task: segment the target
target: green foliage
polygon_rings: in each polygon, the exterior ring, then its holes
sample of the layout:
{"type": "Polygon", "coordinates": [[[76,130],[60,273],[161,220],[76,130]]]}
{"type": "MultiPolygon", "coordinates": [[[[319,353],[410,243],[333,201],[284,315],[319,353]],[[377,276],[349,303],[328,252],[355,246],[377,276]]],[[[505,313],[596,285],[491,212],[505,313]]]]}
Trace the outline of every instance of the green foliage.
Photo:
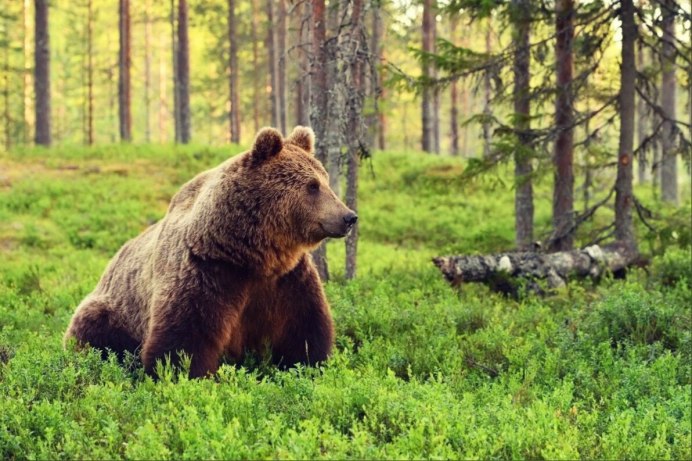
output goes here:
{"type": "MultiPolygon", "coordinates": [[[[692,413],[690,249],[673,242],[653,262],[650,276],[636,272],[627,283],[608,279],[594,289],[575,284],[549,298],[506,299],[479,285],[452,290],[429,261],[440,253],[492,252],[512,247],[512,196],[502,179],[510,175],[499,166],[497,180],[458,181],[466,165],[456,159],[379,152],[362,172],[359,279],[343,282],[343,242],[330,242],[329,253],[334,281],[325,286],[337,324],[336,354],[319,368],[297,368],[285,372],[263,363],[244,368],[223,365],[214,379],[192,381],[163,367],[159,383],[151,381],[132,357],[124,366],[93,351],[76,352],[62,349],[62,334],[76,305],[92,288],[117,247],[164,214],[169,198],[183,182],[229,155],[227,148],[125,146],[93,149],[27,150],[0,158],[0,167],[8,182],[0,186],[0,439],[2,459],[254,459],[265,458],[318,459],[489,458],[594,459],[688,459],[692,454],[692,413]]],[[[549,222],[548,200],[538,203],[537,218],[549,222]]],[[[548,196],[548,185],[539,184],[536,193],[548,196]]]]}

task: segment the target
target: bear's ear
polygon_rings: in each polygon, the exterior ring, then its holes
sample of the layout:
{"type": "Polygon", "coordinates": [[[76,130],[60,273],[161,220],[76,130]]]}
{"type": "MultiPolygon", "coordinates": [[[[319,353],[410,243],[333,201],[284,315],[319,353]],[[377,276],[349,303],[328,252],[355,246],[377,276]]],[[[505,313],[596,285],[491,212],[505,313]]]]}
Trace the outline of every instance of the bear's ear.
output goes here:
{"type": "Polygon", "coordinates": [[[251,152],[251,156],[255,164],[259,164],[276,155],[283,149],[283,139],[280,133],[276,129],[265,127],[259,131],[255,139],[251,152]]]}
{"type": "Polygon", "coordinates": [[[291,143],[301,148],[310,154],[314,154],[315,135],[313,131],[310,127],[296,126],[293,131],[287,139],[287,142],[291,143]]]}

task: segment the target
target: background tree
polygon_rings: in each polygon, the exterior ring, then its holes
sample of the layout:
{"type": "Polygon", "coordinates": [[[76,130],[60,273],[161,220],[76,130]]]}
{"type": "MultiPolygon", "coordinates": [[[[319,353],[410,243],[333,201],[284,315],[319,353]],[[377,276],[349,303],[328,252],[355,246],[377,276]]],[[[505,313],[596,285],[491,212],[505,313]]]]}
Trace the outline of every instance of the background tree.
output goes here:
{"type": "Polygon", "coordinates": [[[129,0],[119,0],[119,71],[118,90],[119,112],[120,139],[124,141],[132,141],[131,128],[132,123],[131,110],[131,40],[130,9],[129,0]]]}
{"type": "Polygon", "coordinates": [[[271,125],[275,127],[279,127],[281,116],[281,107],[279,91],[279,76],[278,41],[276,25],[276,4],[275,0],[268,0],[266,4],[266,9],[268,21],[267,36],[266,40],[268,53],[269,75],[270,82],[269,93],[271,108],[271,125]]]}
{"type": "Polygon", "coordinates": [[[531,13],[529,0],[512,0],[513,28],[513,38],[516,48],[513,65],[514,83],[513,97],[514,101],[514,128],[518,141],[514,154],[515,170],[515,216],[516,244],[518,249],[528,249],[533,242],[533,224],[534,212],[532,178],[533,169],[532,165],[531,128],[530,102],[531,98],[530,77],[530,44],[529,40],[531,19],[531,13]]]}
{"type": "MultiPolygon", "coordinates": [[[[310,70],[311,79],[310,84],[311,88],[310,95],[310,122],[316,137],[316,157],[323,165],[327,165],[326,126],[328,110],[327,64],[326,43],[325,0],[311,0],[312,9],[312,56],[310,70]]],[[[327,281],[329,277],[328,267],[326,257],[326,246],[323,244],[313,252],[313,258],[322,281],[327,281]]]]}
{"type": "Polygon", "coordinates": [[[51,144],[51,100],[50,77],[50,46],[49,23],[49,0],[35,0],[35,37],[34,54],[35,60],[34,71],[35,105],[35,140],[36,144],[48,146],[51,144]]]}
{"type": "Polygon", "coordinates": [[[87,61],[86,65],[87,81],[87,120],[86,145],[93,145],[94,141],[94,85],[93,40],[93,9],[92,0],[87,0],[87,14],[86,21],[87,35],[86,39],[87,45],[87,61]]]}
{"type": "Polygon", "coordinates": [[[632,222],[632,211],[634,199],[632,188],[633,171],[634,108],[636,66],[635,59],[635,43],[637,32],[634,17],[634,9],[633,0],[621,0],[620,16],[622,27],[621,69],[619,98],[620,116],[620,127],[616,183],[615,188],[616,195],[615,202],[615,234],[617,239],[631,246],[636,246],[632,222]]]}
{"type": "Polygon", "coordinates": [[[180,115],[180,142],[184,144],[189,143],[191,136],[190,88],[189,40],[188,29],[188,9],[186,0],[178,0],[177,35],[177,76],[179,105],[180,115]]]}
{"type": "Polygon", "coordinates": [[[675,43],[675,28],[676,4],[674,0],[662,0],[661,4],[662,10],[662,45],[661,62],[662,68],[661,91],[661,106],[663,119],[661,141],[662,152],[661,173],[661,197],[665,201],[677,204],[677,156],[676,137],[677,127],[675,122],[676,118],[676,79],[675,74],[676,70],[675,59],[676,54],[675,43]]]}
{"type": "MultiPolygon", "coordinates": [[[[421,143],[423,151],[439,153],[435,148],[436,129],[435,124],[436,120],[434,94],[435,89],[426,85],[422,90],[421,105],[422,129],[422,139],[421,143]]],[[[435,15],[436,0],[424,0],[423,5],[422,34],[422,48],[423,52],[431,54],[435,52],[435,48],[434,44],[436,24],[435,15]]],[[[422,74],[424,78],[430,79],[434,78],[434,73],[432,59],[423,60],[422,74]]]]}
{"type": "Polygon", "coordinates": [[[278,116],[278,126],[283,134],[288,133],[287,120],[287,100],[286,87],[287,73],[286,58],[287,46],[286,48],[288,28],[286,0],[278,0],[278,14],[276,43],[277,71],[277,93],[279,113],[278,116]]]}
{"type": "Polygon", "coordinates": [[[238,56],[238,47],[236,31],[236,27],[235,0],[228,0],[228,38],[230,50],[230,57],[229,61],[230,71],[229,83],[230,99],[229,123],[230,135],[230,141],[236,143],[240,143],[240,111],[238,79],[239,79],[238,56]]]}
{"type": "Polygon", "coordinates": [[[31,17],[30,10],[31,0],[24,0],[23,5],[23,60],[22,64],[23,70],[23,117],[24,121],[23,138],[25,144],[29,144],[31,139],[31,129],[32,125],[31,108],[32,104],[31,97],[31,78],[32,74],[31,63],[31,17]]]}
{"type": "Polygon", "coordinates": [[[574,117],[572,92],[573,66],[572,48],[574,35],[574,28],[573,21],[575,12],[573,0],[556,0],[556,92],[555,128],[557,132],[554,148],[554,164],[553,227],[558,237],[552,243],[552,249],[558,251],[571,250],[573,245],[573,236],[570,231],[573,224],[573,192],[574,186],[573,163],[573,145],[574,117]]]}
{"type": "MultiPolygon", "coordinates": [[[[364,154],[366,142],[363,115],[363,107],[365,96],[365,87],[367,52],[367,42],[363,28],[364,13],[362,0],[353,0],[351,7],[350,23],[351,27],[347,40],[347,76],[351,78],[346,86],[351,89],[347,97],[348,119],[346,123],[347,131],[347,170],[346,205],[353,211],[358,212],[358,204],[357,200],[359,160],[364,154]]],[[[356,277],[357,261],[358,227],[357,221],[345,241],[346,249],[345,276],[348,280],[356,277]]]]}
{"type": "MultiPolygon", "coordinates": [[[[451,143],[450,153],[455,156],[459,155],[459,125],[458,94],[458,80],[454,79],[450,85],[450,133],[451,143]]],[[[450,40],[454,41],[457,31],[458,17],[455,15],[450,18],[450,40]]]]}
{"type": "Polygon", "coordinates": [[[152,80],[151,64],[152,59],[151,56],[152,44],[151,40],[152,36],[152,30],[151,5],[150,0],[145,0],[144,5],[144,14],[143,18],[144,26],[144,102],[145,122],[144,126],[145,130],[145,142],[150,143],[152,138],[151,120],[152,80]]]}

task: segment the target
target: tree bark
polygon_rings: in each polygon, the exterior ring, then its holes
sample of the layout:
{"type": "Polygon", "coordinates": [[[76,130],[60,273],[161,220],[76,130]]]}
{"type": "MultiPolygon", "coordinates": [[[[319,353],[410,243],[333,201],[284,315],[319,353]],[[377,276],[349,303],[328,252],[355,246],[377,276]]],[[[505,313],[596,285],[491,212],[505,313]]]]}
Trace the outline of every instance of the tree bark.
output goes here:
{"type": "Polygon", "coordinates": [[[279,116],[279,127],[282,133],[287,134],[287,110],[286,83],[287,79],[286,70],[286,51],[287,29],[287,10],[285,0],[278,0],[278,21],[277,48],[276,52],[278,60],[277,77],[278,89],[277,89],[279,116]]]}
{"type": "MultiPolygon", "coordinates": [[[[432,102],[433,124],[432,128],[433,130],[433,149],[434,153],[439,155],[441,147],[440,140],[440,90],[439,86],[434,86],[432,89],[432,102]]],[[[432,52],[436,52],[437,30],[437,22],[436,18],[437,12],[437,1],[435,0],[433,5],[432,40],[433,45],[432,52]]],[[[433,64],[432,71],[432,77],[437,78],[437,71],[435,66],[433,64]]]]}
{"type": "Polygon", "coordinates": [[[513,33],[513,37],[516,47],[514,58],[514,104],[515,128],[519,144],[514,156],[515,164],[515,215],[516,247],[521,250],[527,248],[533,243],[533,219],[534,213],[532,179],[532,149],[530,135],[530,47],[529,41],[530,25],[530,5],[529,0],[512,0],[515,6],[516,16],[513,33]]]}
{"type": "MultiPolygon", "coordinates": [[[[491,153],[491,141],[490,122],[489,120],[492,113],[490,104],[491,100],[491,72],[489,69],[485,71],[483,78],[484,90],[484,104],[483,113],[485,117],[482,125],[483,135],[483,154],[484,158],[488,158],[491,153]]],[[[492,29],[491,24],[491,17],[489,16],[487,20],[485,35],[485,51],[488,58],[492,53],[492,48],[491,33],[492,29]]]]}
{"type": "Polygon", "coordinates": [[[31,0],[24,0],[23,5],[23,67],[24,71],[23,80],[23,109],[24,125],[23,129],[24,143],[29,144],[31,137],[31,69],[30,65],[31,57],[30,53],[31,49],[31,43],[29,30],[30,28],[30,14],[29,12],[31,0]]]}
{"type": "Polygon", "coordinates": [[[187,0],[178,0],[178,47],[177,45],[178,57],[179,106],[180,108],[180,142],[184,144],[190,143],[191,135],[190,91],[189,84],[189,75],[190,70],[189,65],[189,47],[188,24],[188,13],[187,0]]]}
{"type": "MultiPolygon", "coordinates": [[[[326,132],[328,108],[327,103],[327,59],[325,46],[326,36],[325,11],[325,0],[312,0],[312,59],[311,64],[310,121],[316,136],[316,157],[323,165],[327,165],[326,132]]],[[[322,281],[328,281],[329,277],[326,248],[324,242],[312,255],[322,281]]]]}
{"type": "Polygon", "coordinates": [[[50,54],[49,31],[49,0],[35,0],[35,44],[34,55],[35,59],[34,76],[35,104],[35,143],[40,145],[49,146],[51,143],[51,103],[50,80],[50,54]]]}
{"type": "Polygon", "coordinates": [[[253,56],[253,112],[254,132],[257,133],[260,128],[259,109],[260,111],[260,85],[261,81],[260,77],[259,62],[258,39],[257,33],[259,25],[258,14],[259,16],[259,9],[258,0],[252,0],[251,6],[252,8],[252,28],[251,33],[253,56]]]}
{"type": "Polygon", "coordinates": [[[131,141],[131,93],[130,89],[131,49],[130,13],[129,0],[119,0],[119,81],[118,85],[119,105],[119,117],[120,137],[122,141],[131,141]]]}
{"type": "Polygon", "coordinates": [[[296,79],[296,111],[295,116],[297,124],[306,126],[310,124],[310,117],[309,112],[310,102],[309,53],[306,48],[310,41],[310,2],[303,2],[300,6],[300,13],[295,15],[298,23],[297,28],[299,32],[299,44],[298,51],[299,73],[296,79]]]}
{"type": "MultiPolygon", "coordinates": [[[[387,121],[386,114],[382,107],[382,103],[386,100],[387,95],[387,91],[382,83],[384,80],[384,69],[381,65],[385,60],[383,43],[385,42],[386,29],[382,26],[382,17],[381,6],[378,2],[374,17],[373,35],[377,37],[376,42],[377,46],[373,48],[373,54],[375,57],[375,70],[378,75],[378,81],[377,112],[378,116],[377,129],[377,147],[381,150],[386,150],[386,145],[387,121]],[[374,51],[376,48],[377,52],[374,51]]],[[[372,42],[375,43],[375,37],[372,42]]]]}
{"type": "Polygon", "coordinates": [[[159,45],[158,81],[159,86],[158,91],[158,121],[159,143],[163,143],[167,136],[166,116],[167,102],[167,87],[166,83],[167,79],[167,75],[166,71],[167,67],[164,58],[165,54],[161,51],[166,48],[166,36],[162,33],[159,37],[160,42],[159,45]]]}
{"type": "Polygon", "coordinates": [[[625,271],[628,267],[642,263],[636,251],[621,241],[602,247],[594,245],[584,249],[552,253],[537,253],[531,252],[503,253],[495,255],[451,256],[433,258],[434,264],[439,268],[448,282],[455,286],[470,282],[482,282],[488,284],[497,291],[517,295],[522,285],[531,292],[544,293],[543,285],[550,289],[563,287],[572,278],[587,278],[598,280],[607,273],[619,274],[625,271]]]}
{"type": "MultiPolygon", "coordinates": [[[[459,138],[458,105],[458,82],[456,79],[451,82],[450,87],[450,149],[451,156],[459,156],[459,138]]],[[[455,42],[456,37],[458,17],[455,15],[450,18],[450,41],[455,42]]]]}
{"type": "Polygon", "coordinates": [[[238,72],[239,73],[237,52],[238,54],[238,45],[236,33],[236,25],[235,0],[228,0],[228,35],[230,50],[230,60],[229,64],[230,72],[229,84],[230,98],[229,124],[230,136],[230,141],[237,144],[240,143],[240,126],[239,103],[238,72]]]}
{"type": "Polygon", "coordinates": [[[615,188],[616,192],[615,207],[615,235],[617,240],[624,242],[636,248],[632,219],[632,209],[634,202],[632,187],[633,173],[633,158],[635,77],[636,77],[635,52],[636,28],[634,20],[634,9],[633,0],[621,0],[622,45],[621,58],[621,75],[619,101],[620,109],[620,126],[617,173],[615,188]]]}
{"type": "MultiPolygon", "coordinates": [[[[651,170],[652,186],[654,197],[657,197],[658,193],[661,173],[660,156],[660,133],[654,137],[651,144],[652,155],[651,156],[651,170]]],[[[660,121],[660,116],[655,112],[653,112],[650,118],[650,128],[652,132],[655,132],[660,121]]],[[[660,96],[657,91],[653,93],[652,98],[654,105],[660,104],[660,96]]],[[[656,62],[656,52],[654,49],[650,49],[650,62],[656,62]]]]}
{"type": "MultiPolygon", "coordinates": [[[[421,111],[422,119],[422,150],[429,153],[434,152],[435,148],[434,121],[434,101],[433,90],[426,86],[422,91],[421,111]]],[[[429,53],[434,53],[434,31],[435,15],[433,9],[435,0],[424,0],[423,5],[422,36],[422,47],[424,52],[429,53]]],[[[429,61],[424,61],[422,68],[423,73],[423,77],[427,79],[432,78],[433,71],[432,66],[429,61]]]]}
{"type": "Polygon", "coordinates": [[[279,86],[277,49],[278,45],[277,35],[275,25],[275,14],[274,10],[275,4],[275,0],[267,0],[267,16],[268,20],[267,39],[267,49],[269,69],[270,85],[270,94],[271,122],[272,126],[279,128],[280,120],[280,105],[278,91],[279,86]]]}
{"type": "Polygon", "coordinates": [[[94,118],[93,114],[94,108],[93,83],[93,21],[92,0],[88,0],[87,3],[87,145],[93,145],[94,141],[94,118]]]}
{"type": "MultiPolygon", "coordinates": [[[[646,131],[647,120],[646,113],[646,103],[643,97],[637,97],[637,135],[639,152],[637,160],[638,168],[638,180],[639,184],[644,184],[646,181],[646,173],[647,167],[646,154],[645,150],[641,148],[643,142],[647,136],[646,131]]],[[[643,72],[646,66],[644,54],[644,47],[642,42],[640,41],[637,48],[637,63],[639,72],[643,72]]]]}
{"type": "Polygon", "coordinates": [[[177,9],[176,0],[171,0],[170,22],[171,30],[172,74],[173,72],[173,106],[174,128],[174,140],[177,144],[181,139],[181,128],[180,105],[180,88],[179,75],[178,54],[177,31],[177,23],[176,19],[177,15],[177,9]]]}
{"type": "Polygon", "coordinates": [[[11,130],[11,126],[10,103],[9,99],[10,91],[10,84],[9,80],[10,72],[9,60],[10,50],[10,37],[9,33],[10,29],[9,24],[10,16],[4,16],[3,21],[3,32],[5,44],[4,49],[3,72],[4,76],[3,89],[4,111],[3,117],[4,121],[4,138],[5,150],[9,151],[12,145],[11,130]]]}
{"type": "Polygon", "coordinates": [[[327,117],[326,136],[327,161],[326,168],[329,175],[329,186],[339,198],[341,195],[342,159],[342,148],[345,137],[344,133],[346,126],[346,115],[344,109],[346,102],[345,97],[346,89],[344,72],[348,64],[343,58],[342,48],[344,39],[341,34],[342,24],[342,11],[343,3],[333,2],[328,5],[327,29],[330,35],[325,44],[327,68],[328,99],[327,103],[328,109],[327,117]]]}
{"type": "Polygon", "coordinates": [[[553,204],[553,234],[555,238],[551,240],[551,251],[562,251],[571,250],[573,246],[573,236],[571,232],[574,217],[573,206],[574,197],[573,192],[574,187],[573,164],[573,135],[574,113],[572,92],[573,68],[573,53],[572,46],[574,35],[574,0],[556,0],[556,72],[557,76],[556,125],[557,135],[554,146],[554,162],[555,166],[553,204]]]}
{"type": "Polygon", "coordinates": [[[678,197],[677,174],[677,157],[675,137],[676,128],[674,121],[676,117],[676,89],[675,66],[675,2],[671,0],[663,0],[662,17],[663,40],[662,47],[662,71],[661,94],[661,108],[665,117],[663,123],[661,140],[662,150],[661,173],[661,197],[663,201],[677,205],[678,197]]]}
{"type": "Polygon", "coordinates": [[[370,88],[369,94],[373,102],[373,109],[372,113],[368,118],[368,123],[370,135],[370,145],[374,146],[378,144],[380,130],[380,117],[381,109],[380,105],[381,87],[381,81],[379,73],[379,63],[381,51],[382,22],[381,18],[380,5],[376,3],[372,5],[372,28],[370,48],[371,61],[370,65],[371,75],[369,80],[370,88]]]}
{"type": "Polygon", "coordinates": [[[152,27],[150,10],[151,10],[150,0],[146,0],[144,7],[144,91],[145,121],[145,141],[149,144],[151,141],[151,68],[151,31],[152,27]]]}
{"type": "MultiPolygon", "coordinates": [[[[350,91],[347,102],[348,112],[348,139],[346,205],[357,214],[358,208],[357,198],[358,186],[358,174],[360,154],[364,142],[363,123],[363,104],[365,93],[365,68],[363,59],[359,52],[363,48],[362,17],[362,0],[353,0],[352,6],[351,19],[350,47],[347,59],[350,64],[350,91]]],[[[347,280],[355,279],[357,268],[357,246],[359,234],[357,222],[346,237],[345,248],[346,255],[345,268],[345,276],[347,280]]]]}

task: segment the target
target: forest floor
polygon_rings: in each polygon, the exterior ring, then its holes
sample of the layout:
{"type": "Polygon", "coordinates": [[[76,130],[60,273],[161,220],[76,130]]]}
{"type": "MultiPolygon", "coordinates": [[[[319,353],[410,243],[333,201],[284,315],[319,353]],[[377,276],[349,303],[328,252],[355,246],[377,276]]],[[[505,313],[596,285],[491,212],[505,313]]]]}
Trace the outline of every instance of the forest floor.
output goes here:
{"type": "MultiPolygon", "coordinates": [[[[243,369],[225,364],[214,379],[192,381],[169,373],[155,384],[136,366],[101,360],[96,353],[63,351],[61,337],[77,304],[95,285],[109,259],[123,243],[163,216],[172,193],[185,181],[229,156],[228,148],[117,146],[93,148],[30,149],[0,156],[0,459],[130,459],[385,458],[691,459],[692,455],[692,269],[690,265],[690,199],[679,210],[662,207],[646,187],[637,190],[643,202],[660,216],[655,233],[638,224],[641,250],[653,256],[650,268],[631,272],[626,280],[605,279],[597,285],[574,282],[549,296],[508,299],[478,284],[452,289],[430,261],[437,255],[503,251],[513,246],[513,193],[507,169],[468,184],[459,181],[463,160],[410,153],[379,153],[362,168],[358,279],[347,283],[343,278],[343,241],[330,242],[328,252],[334,279],[325,287],[335,316],[337,334],[335,355],[320,367],[281,371],[261,362],[243,369]]],[[[550,183],[545,179],[536,183],[536,231],[545,235],[550,225],[550,183]]],[[[613,216],[606,208],[578,236],[581,244],[613,216]]]]}

